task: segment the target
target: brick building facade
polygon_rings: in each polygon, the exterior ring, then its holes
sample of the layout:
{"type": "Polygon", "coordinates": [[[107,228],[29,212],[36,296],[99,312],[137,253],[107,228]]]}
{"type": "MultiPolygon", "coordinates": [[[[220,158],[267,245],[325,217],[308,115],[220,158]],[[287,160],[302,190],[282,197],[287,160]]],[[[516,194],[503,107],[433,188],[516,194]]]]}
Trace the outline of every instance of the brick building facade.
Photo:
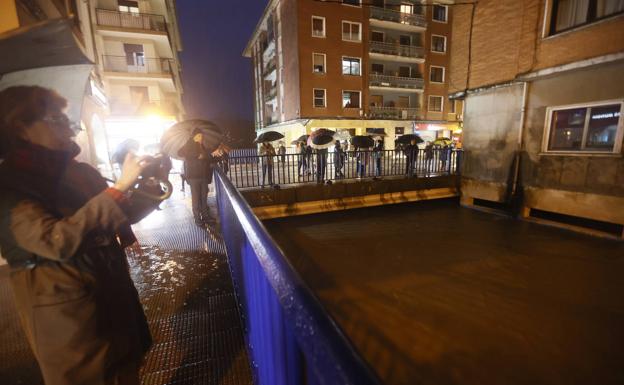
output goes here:
{"type": "MultiPolygon", "coordinates": [[[[448,72],[452,10],[443,2],[435,6],[412,0],[408,1],[380,0],[364,3],[359,1],[327,2],[308,0],[271,0],[268,5],[244,53],[253,62],[256,131],[275,130],[285,133],[287,142],[320,127],[360,134],[383,129],[390,139],[418,128],[423,128],[422,136],[433,139],[437,136],[452,136],[453,132],[460,133],[460,127],[454,101],[448,100],[448,72]]],[[[386,148],[393,148],[393,140],[386,140],[386,148]]]]}
{"type": "Polygon", "coordinates": [[[521,203],[524,215],[586,226],[621,237],[624,226],[624,162],[622,151],[624,138],[622,113],[624,103],[624,2],[611,0],[573,1],[537,0],[483,0],[473,4],[458,5],[454,7],[449,89],[453,96],[464,100],[464,140],[465,158],[462,191],[465,205],[487,201],[521,203]]]}

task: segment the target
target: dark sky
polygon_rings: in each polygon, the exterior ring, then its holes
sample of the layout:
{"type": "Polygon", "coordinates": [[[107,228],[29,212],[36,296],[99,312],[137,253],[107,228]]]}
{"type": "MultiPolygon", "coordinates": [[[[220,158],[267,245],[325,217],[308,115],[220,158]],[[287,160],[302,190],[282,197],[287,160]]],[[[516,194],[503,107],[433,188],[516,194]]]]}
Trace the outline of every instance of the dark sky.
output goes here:
{"type": "Polygon", "coordinates": [[[177,3],[179,27],[182,35],[183,49],[180,55],[182,63],[182,74],[184,90],[184,103],[188,118],[203,118],[212,120],[230,130],[234,138],[253,137],[253,101],[251,60],[243,57],[242,53],[266,5],[268,0],[178,0],[177,3]]]}

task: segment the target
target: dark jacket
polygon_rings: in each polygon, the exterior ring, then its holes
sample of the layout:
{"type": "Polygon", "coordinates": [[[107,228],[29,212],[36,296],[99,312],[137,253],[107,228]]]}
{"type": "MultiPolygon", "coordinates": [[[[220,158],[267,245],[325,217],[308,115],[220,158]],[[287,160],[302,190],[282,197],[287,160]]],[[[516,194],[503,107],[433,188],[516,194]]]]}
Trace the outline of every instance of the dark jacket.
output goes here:
{"type": "Polygon", "coordinates": [[[419,147],[416,145],[409,144],[404,147],[404,153],[408,158],[412,159],[416,159],[418,155],[419,151],[419,147]]]}
{"type": "Polygon", "coordinates": [[[183,148],[179,150],[179,154],[184,160],[184,173],[187,180],[195,179],[206,180],[208,184],[212,182],[213,166],[214,160],[211,154],[201,145],[191,140],[188,141],[183,148]]]}
{"type": "Polygon", "coordinates": [[[138,365],[151,343],[148,325],[135,288],[131,279],[125,253],[118,240],[122,232],[127,232],[129,220],[121,203],[96,170],[87,165],[71,160],[53,173],[39,173],[45,162],[31,163],[26,172],[6,160],[0,167],[0,251],[11,267],[11,283],[23,328],[36,357],[47,385],[92,384],[108,384],[118,371],[130,364],[138,365]]]}

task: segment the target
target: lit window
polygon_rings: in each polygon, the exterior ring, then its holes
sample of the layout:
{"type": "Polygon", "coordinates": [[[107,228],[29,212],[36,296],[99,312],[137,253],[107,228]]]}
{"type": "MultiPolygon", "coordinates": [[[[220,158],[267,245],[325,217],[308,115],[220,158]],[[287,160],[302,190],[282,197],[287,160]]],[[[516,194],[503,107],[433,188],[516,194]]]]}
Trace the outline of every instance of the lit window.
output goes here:
{"type": "Polygon", "coordinates": [[[314,107],[318,108],[322,108],[326,107],[326,90],[324,89],[315,89],[313,90],[314,98],[314,107]]]}
{"type": "Polygon", "coordinates": [[[431,112],[442,112],[443,110],[443,97],[441,96],[436,96],[430,95],[428,99],[428,111],[431,112]]]}
{"type": "Polygon", "coordinates": [[[314,53],[313,56],[313,72],[316,73],[325,73],[326,64],[326,54],[314,53]]]}
{"type": "Polygon", "coordinates": [[[413,4],[401,4],[400,7],[400,12],[403,13],[408,14],[412,14],[414,9],[414,8],[413,4]]]}
{"type": "Polygon", "coordinates": [[[431,46],[431,51],[434,52],[442,53],[446,52],[446,36],[432,35],[431,46]]]}
{"type": "Polygon", "coordinates": [[[431,66],[430,69],[430,82],[439,83],[443,83],[444,81],[444,73],[445,71],[444,67],[431,66]]]}
{"type": "Polygon", "coordinates": [[[435,21],[443,22],[447,22],[447,13],[448,9],[447,6],[439,5],[435,5],[434,4],[433,9],[432,19],[435,21]]]}
{"type": "Polygon", "coordinates": [[[558,0],[553,3],[552,15],[550,29],[550,33],[553,34],[596,21],[609,16],[624,12],[624,1],[620,0],[558,0]]]}
{"type": "Polygon", "coordinates": [[[312,36],[315,37],[325,37],[325,18],[322,17],[312,16],[312,36]]]}
{"type": "Polygon", "coordinates": [[[342,21],[342,32],[343,40],[348,41],[357,41],[357,42],[361,41],[361,23],[355,23],[346,21],[342,21]]]}
{"type": "Polygon", "coordinates": [[[361,74],[360,67],[360,59],[358,58],[343,57],[342,60],[342,73],[345,75],[354,75],[358,76],[361,74]]]}
{"type": "Polygon", "coordinates": [[[360,92],[358,91],[343,91],[343,108],[360,108],[360,92]]]}
{"type": "Polygon", "coordinates": [[[548,123],[547,127],[548,131],[547,151],[603,152],[619,152],[622,140],[616,140],[623,129],[621,116],[622,102],[569,108],[563,107],[547,108],[548,123]]]}

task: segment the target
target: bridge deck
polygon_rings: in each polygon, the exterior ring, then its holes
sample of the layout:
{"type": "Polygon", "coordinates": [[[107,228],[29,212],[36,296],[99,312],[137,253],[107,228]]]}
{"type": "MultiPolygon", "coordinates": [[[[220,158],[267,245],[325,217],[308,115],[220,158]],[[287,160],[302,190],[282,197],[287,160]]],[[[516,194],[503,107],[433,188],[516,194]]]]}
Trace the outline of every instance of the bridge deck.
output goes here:
{"type": "Polygon", "coordinates": [[[580,235],[562,230],[462,208],[454,200],[416,203],[270,220],[265,224],[303,278],[386,384],[623,384],[624,377],[624,244],[580,235]]]}
{"type": "MultiPolygon", "coordinates": [[[[223,243],[218,231],[214,226],[204,230],[194,226],[187,198],[177,193],[163,207],[162,211],[155,212],[134,228],[141,245],[140,252],[130,254],[131,272],[145,309],[154,339],[154,344],[141,371],[142,385],[176,384],[243,385],[252,384],[251,371],[223,243]]],[[[19,325],[8,283],[8,268],[4,265],[0,270],[0,385],[41,384],[39,370],[19,325]]]]}

